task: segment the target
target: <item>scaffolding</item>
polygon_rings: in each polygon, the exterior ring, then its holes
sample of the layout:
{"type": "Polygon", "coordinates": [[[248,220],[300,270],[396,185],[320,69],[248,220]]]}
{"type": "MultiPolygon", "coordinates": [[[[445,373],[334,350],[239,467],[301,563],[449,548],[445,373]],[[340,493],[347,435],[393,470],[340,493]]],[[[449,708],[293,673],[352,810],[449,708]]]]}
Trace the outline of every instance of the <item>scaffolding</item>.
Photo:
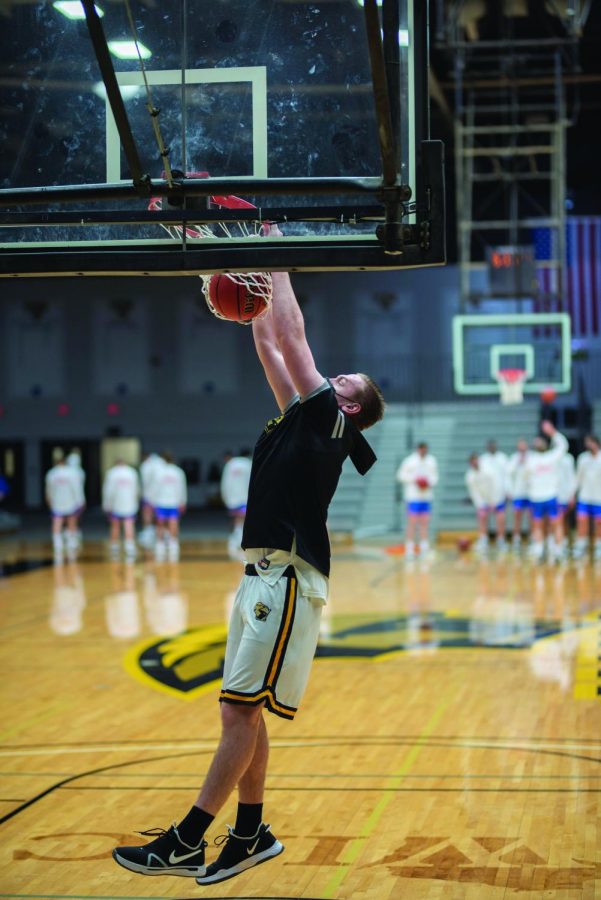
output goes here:
{"type": "Polygon", "coordinates": [[[487,4],[491,14],[477,22],[469,19],[470,5],[462,2],[439,3],[438,46],[452,54],[455,126],[456,221],[460,276],[461,312],[486,311],[493,300],[512,299],[517,311],[559,312],[563,309],[566,256],[566,130],[571,123],[571,99],[567,95],[568,84],[578,69],[578,43],[590,4],[573,2],[552,4],[554,15],[548,12],[549,4],[528,3],[506,15],[502,3],[487,4]]]}

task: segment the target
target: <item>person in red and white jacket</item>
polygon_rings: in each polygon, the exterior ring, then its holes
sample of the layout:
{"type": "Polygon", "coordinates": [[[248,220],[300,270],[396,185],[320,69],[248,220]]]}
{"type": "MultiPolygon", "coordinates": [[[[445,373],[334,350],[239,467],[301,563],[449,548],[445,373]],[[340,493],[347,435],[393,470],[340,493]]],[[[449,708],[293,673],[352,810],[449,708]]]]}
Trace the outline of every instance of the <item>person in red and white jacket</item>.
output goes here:
{"type": "Polygon", "coordinates": [[[594,524],[594,561],[601,561],[601,441],[596,435],[588,435],[585,440],[586,450],[578,456],[577,465],[577,488],[578,492],[577,513],[577,534],[573,550],[574,559],[582,558],[586,551],[591,519],[594,524]]]}
{"type": "Polygon", "coordinates": [[[178,561],[180,552],[179,539],[179,523],[180,517],[185,511],[187,500],[187,483],[184,471],[174,463],[172,455],[167,452],[161,453],[164,464],[156,473],[150,486],[152,503],[156,520],[156,533],[155,556],[157,560],[164,560],[166,555],[171,561],[178,561]]]}
{"type": "Polygon", "coordinates": [[[111,557],[115,559],[120,556],[120,532],[123,531],[125,556],[129,560],[134,560],[136,555],[135,532],[135,520],[139,509],[140,485],[137,471],[120,459],[107,471],[103,484],[103,510],[110,518],[110,549],[111,557]]]}
{"type": "Polygon", "coordinates": [[[405,551],[405,560],[412,560],[415,555],[415,536],[418,529],[420,539],[419,550],[422,557],[430,551],[428,536],[434,488],[439,480],[437,459],[429,453],[427,443],[421,441],[413,453],[404,459],[397,472],[396,478],[403,486],[407,510],[407,521],[405,551]]]}
{"type": "Polygon", "coordinates": [[[75,560],[78,547],[77,532],[77,515],[82,505],[82,497],[81,482],[78,472],[71,466],[67,465],[63,454],[57,458],[56,464],[47,472],[45,479],[45,488],[46,500],[51,511],[52,519],[52,534],[54,557],[56,562],[62,562],[65,548],[69,560],[75,560]],[[63,530],[66,525],[66,529],[63,535],[63,530]]]}
{"type": "Polygon", "coordinates": [[[545,551],[544,538],[544,524],[548,521],[550,536],[547,548],[549,559],[553,561],[559,561],[565,552],[562,517],[560,515],[558,501],[558,487],[560,464],[568,449],[568,442],[549,420],[541,422],[542,435],[535,437],[532,444],[532,452],[526,465],[526,476],[532,515],[532,538],[530,554],[537,561],[542,560],[545,551]]]}

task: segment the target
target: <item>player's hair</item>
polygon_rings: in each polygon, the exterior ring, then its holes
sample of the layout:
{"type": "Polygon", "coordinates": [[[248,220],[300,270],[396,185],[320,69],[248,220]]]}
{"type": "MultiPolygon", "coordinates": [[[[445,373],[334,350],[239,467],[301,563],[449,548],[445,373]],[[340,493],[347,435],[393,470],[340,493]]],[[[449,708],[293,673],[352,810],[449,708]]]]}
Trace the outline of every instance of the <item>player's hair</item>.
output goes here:
{"type": "Polygon", "coordinates": [[[171,451],[167,450],[165,450],[161,452],[161,456],[164,461],[168,463],[173,463],[174,461],[174,457],[171,451]]]}
{"type": "Polygon", "coordinates": [[[361,410],[353,416],[353,421],[360,430],[365,430],[383,418],[385,407],[385,402],[381,389],[371,377],[363,373],[358,373],[364,382],[364,386],[355,400],[361,404],[361,410]]]}
{"type": "Polygon", "coordinates": [[[428,448],[428,446],[427,442],[423,441],[421,441],[416,445],[417,447],[417,449],[428,448]]]}
{"type": "Polygon", "coordinates": [[[589,440],[592,441],[599,447],[601,447],[601,441],[599,437],[597,435],[593,434],[589,434],[585,437],[589,440]]]}

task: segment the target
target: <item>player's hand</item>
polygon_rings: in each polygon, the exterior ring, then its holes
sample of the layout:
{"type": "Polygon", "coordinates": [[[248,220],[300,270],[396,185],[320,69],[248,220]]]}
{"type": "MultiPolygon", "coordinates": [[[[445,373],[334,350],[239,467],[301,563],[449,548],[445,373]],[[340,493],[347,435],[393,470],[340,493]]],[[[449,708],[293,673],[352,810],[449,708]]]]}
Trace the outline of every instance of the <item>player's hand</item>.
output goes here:
{"type": "Polygon", "coordinates": [[[543,420],[541,423],[541,429],[543,433],[550,437],[554,435],[556,431],[556,429],[552,422],[548,420],[543,420]]]}

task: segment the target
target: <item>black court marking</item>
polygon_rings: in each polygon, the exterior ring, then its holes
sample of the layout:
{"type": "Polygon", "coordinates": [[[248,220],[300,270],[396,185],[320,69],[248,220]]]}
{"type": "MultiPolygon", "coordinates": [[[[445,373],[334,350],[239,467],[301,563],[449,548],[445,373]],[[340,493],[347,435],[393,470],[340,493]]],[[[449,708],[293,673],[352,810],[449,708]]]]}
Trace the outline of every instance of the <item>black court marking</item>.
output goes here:
{"type": "MultiPolygon", "coordinates": [[[[212,754],[214,750],[191,751],[135,760],[102,767],[77,774],[63,779],[41,792],[10,812],[0,818],[0,825],[59,789],[90,776],[115,769],[120,769],[156,761],[212,754]]],[[[482,743],[451,743],[447,741],[431,741],[426,739],[421,741],[399,741],[395,746],[454,747],[531,753],[596,763],[601,763],[601,758],[588,756],[560,751],[503,744],[490,746],[482,743]]],[[[480,792],[504,793],[508,792],[575,793],[601,793],[599,789],[586,789],[582,791],[571,789],[526,789],[484,788],[472,790],[480,792]]],[[[378,741],[365,741],[355,742],[351,741],[344,742],[343,746],[392,746],[378,741]]],[[[346,788],[307,788],[306,791],[328,790],[334,792],[345,792],[346,788]]],[[[399,789],[399,792],[410,792],[414,790],[426,792],[439,792],[436,788],[414,789],[399,789]]],[[[99,790],[122,790],[122,787],[111,788],[102,786],[98,788],[87,788],[99,790]]],[[[440,789],[441,792],[462,792],[458,788],[440,789]]],[[[147,788],[146,790],[175,790],[179,788],[147,788]]],[[[341,746],[340,742],[334,745],[324,741],[323,746],[341,746]]],[[[297,790],[294,788],[273,788],[274,790],[297,790]]],[[[395,790],[381,787],[373,791],[395,790]]],[[[349,791],[363,791],[363,789],[348,788],[349,791]]],[[[130,788],[140,790],[146,788],[130,788]]],[[[84,785],[79,789],[86,789],[84,785]]]]}
{"type": "Polygon", "coordinates": [[[5,577],[11,577],[22,574],[26,574],[44,568],[53,566],[53,558],[44,558],[42,559],[24,559],[13,562],[0,562],[0,578],[5,577]]]}

